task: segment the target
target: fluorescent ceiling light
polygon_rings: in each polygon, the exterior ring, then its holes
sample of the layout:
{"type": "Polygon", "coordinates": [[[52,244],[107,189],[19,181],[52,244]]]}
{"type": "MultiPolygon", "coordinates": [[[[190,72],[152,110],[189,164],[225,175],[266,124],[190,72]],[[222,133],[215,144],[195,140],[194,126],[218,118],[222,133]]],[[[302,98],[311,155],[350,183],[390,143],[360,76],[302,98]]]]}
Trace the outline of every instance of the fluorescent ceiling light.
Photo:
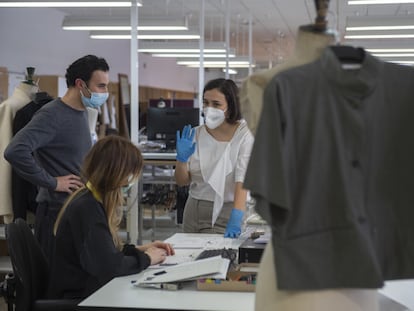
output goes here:
{"type": "Polygon", "coordinates": [[[379,57],[414,57],[414,53],[372,53],[372,55],[379,57]]]}
{"type": "MultiPolygon", "coordinates": [[[[60,1],[56,0],[54,1],[0,1],[0,7],[22,7],[26,8],[31,7],[131,7],[131,1],[60,1]]],[[[142,6],[142,4],[138,2],[137,6],[142,6]]]]}
{"type": "MultiPolygon", "coordinates": [[[[229,74],[237,74],[238,73],[237,70],[229,68],[228,71],[229,74]]],[[[227,71],[224,67],[222,70],[225,74],[227,71]]]]}
{"type": "Polygon", "coordinates": [[[396,64],[407,65],[414,65],[414,61],[403,61],[395,60],[391,60],[386,62],[398,63],[396,64]]]}
{"type": "MultiPolygon", "coordinates": [[[[182,43],[170,42],[140,42],[138,52],[147,53],[200,53],[199,42],[186,42],[182,43]]],[[[226,44],[223,42],[205,42],[203,50],[204,54],[211,53],[226,53],[226,44]]],[[[230,49],[229,53],[232,53],[233,49],[230,49]]]]}
{"type": "Polygon", "coordinates": [[[350,32],[346,33],[344,37],[346,39],[395,39],[414,38],[414,31],[412,30],[384,30],[382,31],[375,31],[377,32],[369,31],[364,31],[354,32],[350,33],[350,32]]]}
{"type": "Polygon", "coordinates": [[[409,25],[405,26],[399,25],[401,26],[369,26],[351,27],[346,27],[346,31],[363,31],[368,30],[366,31],[385,30],[403,30],[414,29],[414,25],[409,25]]]}
{"type": "Polygon", "coordinates": [[[371,53],[414,53],[414,47],[413,49],[399,48],[366,48],[365,50],[371,53]]]}
{"type": "Polygon", "coordinates": [[[398,16],[394,15],[391,16],[387,15],[375,15],[373,16],[351,16],[347,17],[347,24],[346,31],[375,31],[398,30],[410,30],[414,29],[414,17],[407,15],[398,16]]]}
{"type": "MultiPolygon", "coordinates": [[[[178,40],[182,39],[184,40],[199,39],[200,35],[196,33],[186,32],[174,32],[170,31],[166,32],[151,31],[149,32],[139,32],[137,38],[143,40],[147,39],[150,40],[173,40],[178,39],[178,40]]],[[[110,31],[106,32],[102,31],[90,31],[90,38],[95,39],[131,39],[131,34],[128,32],[119,31],[119,32],[110,31]]]]}
{"type": "Polygon", "coordinates": [[[399,39],[414,38],[414,33],[412,34],[386,34],[366,35],[345,35],[344,38],[347,39],[399,39]]]}
{"type": "MultiPolygon", "coordinates": [[[[230,60],[229,60],[228,64],[229,68],[248,68],[250,65],[248,58],[242,57],[237,57],[239,58],[234,58],[230,60]]],[[[207,59],[203,61],[203,66],[206,68],[225,68],[227,64],[226,60],[213,60],[207,59]]],[[[179,65],[185,65],[191,67],[199,67],[200,65],[200,61],[198,60],[188,59],[186,60],[181,60],[177,61],[178,66],[179,65]]]]}
{"type": "MultiPolygon", "coordinates": [[[[225,68],[226,66],[225,64],[219,63],[204,63],[204,68],[225,68]]],[[[229,66],[229,68],[248,68],[250,67],[249,64],[236,64],[230,63],[229,66]]],[[[187,67],[194,68],[199,68],[199,63],[194,63],[196,64],[190,64],[186,65],[187,67]]],[[[255,67],[255,65],[252,65],[252,67],[255,67]]],[[[180,63],[179,65],[181,65],[180,63]]]]}
{"type": "Polygon", "coordinates": [[[350,0],[349,2],[348,0],[348,5],[363,5],[382,4],[405,4],[414,3],[414,0],[350,0]]]}
{"type": "MultiPolygon", "coordinates": [[[[101,18],[95,17],[65,17],[61,27],[66,30],[109,30],[126,31],[131,30],[129,17],[105,17],[101,18]]],[[[140,18],[139,21],[138,30],[144,31],[147,30],[153,31],[162,30],[188,30],[188,26],[185,19],[177,20],[179,19],[171,19],[164,17],[160,17],[156,19],[154,18],[149,19],[140,18]]]]}
{"type": "MultiPolygon", "coordinates": [[[[155,54],[150,54],[154,57],[174,58],[199,58],[200,56],[200,54],[182,53],[153,53],[155,54]]],[[[204,57],[213,58],[220,58],[222,59],[226,57],[226,54],[222,54],[218,53],[210,54],[211,53],[207,54],[204,54],[204,57]]],[[[230,59],[231,58],[234,58],[235,56],[234,52],[233,54],[229,54],[230,59]]]]}

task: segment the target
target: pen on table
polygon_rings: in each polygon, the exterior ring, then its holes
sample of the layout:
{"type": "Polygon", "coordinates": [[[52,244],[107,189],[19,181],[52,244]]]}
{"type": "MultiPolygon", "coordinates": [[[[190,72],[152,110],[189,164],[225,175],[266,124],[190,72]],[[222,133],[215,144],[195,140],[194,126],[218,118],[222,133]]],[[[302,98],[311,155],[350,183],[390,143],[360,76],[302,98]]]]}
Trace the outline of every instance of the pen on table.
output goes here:
{"type": "Polygon", "coordinates": [[[152,274],[154,275],[161,275],[167,273],[165,270],[161,270],[163,271],[159,271],[152,274]]]}

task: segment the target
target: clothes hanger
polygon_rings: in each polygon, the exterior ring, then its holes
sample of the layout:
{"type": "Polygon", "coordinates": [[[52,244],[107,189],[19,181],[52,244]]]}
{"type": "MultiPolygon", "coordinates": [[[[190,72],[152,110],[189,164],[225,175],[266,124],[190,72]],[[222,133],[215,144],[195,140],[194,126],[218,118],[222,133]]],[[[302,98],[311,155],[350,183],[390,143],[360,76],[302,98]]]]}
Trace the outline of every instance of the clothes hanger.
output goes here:
{"type": "Polygon", "coordinates": [[[364,61],[365,53],[364,49],[357,47],[342,45],[337,45],[335,46],[331,46],[332,51],[333,51],[339,60],[344,64],[360,64],[364,61]]]}

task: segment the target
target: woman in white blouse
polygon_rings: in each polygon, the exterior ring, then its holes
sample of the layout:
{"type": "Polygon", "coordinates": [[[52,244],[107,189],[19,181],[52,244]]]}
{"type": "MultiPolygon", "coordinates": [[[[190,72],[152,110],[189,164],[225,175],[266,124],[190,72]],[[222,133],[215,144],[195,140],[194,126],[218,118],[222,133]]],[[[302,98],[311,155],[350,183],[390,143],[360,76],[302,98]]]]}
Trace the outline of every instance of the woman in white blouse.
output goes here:
{"type": "Polygon", "coordinates": [[[247,192],[242,186],[254,139],[241,115],[237,86],[232,80],[219,78],[208,82],[203,90],[203,115],[205,124],[192,129],[190,125],[185,126],[181,134],[177,131],[177,157],[175,175],[176,181],[179,186],[189,185],[189,196],[184,211],[183,226],[184,232],[223,233],[227,237],[235,238],[240,234],[243,217],[246,206],[247,192]]]}

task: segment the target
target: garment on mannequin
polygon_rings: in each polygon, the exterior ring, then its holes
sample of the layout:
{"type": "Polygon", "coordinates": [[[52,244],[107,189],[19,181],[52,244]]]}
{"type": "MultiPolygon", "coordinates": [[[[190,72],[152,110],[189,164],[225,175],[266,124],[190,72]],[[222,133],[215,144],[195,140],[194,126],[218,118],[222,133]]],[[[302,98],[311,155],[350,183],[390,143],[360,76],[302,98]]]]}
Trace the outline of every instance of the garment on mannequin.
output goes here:
{"type": "MultiPolygon", "coordinates": [[[[410,116],[414,114],[412,103],[414,92],[411,86],[414,75],[412,68],[380,61],[365,51],[360,69],[350,72],[341,67],[341,61],[331,48],[325,48],[321,57],[312,63],[284,71],[273,78],[264,91],[264,105],[244,186],[249,189],[257,200],[256,210],[271,224],[274,260],[268,260],[269,252],[263,257],[257,284],[256,302],[267,298],[261,291],[261,270],[269,277],[269,269],[264,269],[265,262],[275,265],[275,288],[288,293],[279,301],[272,295],[274,306],[283,301],[284,307],[277,310],[289,310],[289,306],[297,306],[299,296],[291,294],[314,293],[312,299],[325,300],[325,289],[332,290],[338,294],[347,291],[346,297],[355,304],[353,310],[376,310],[376,288],[383,286],[384,280],[413,278],[414,274],[414,244],[409,242],[413,237],[412,225],[406,220],[414,218],[412,188],[414,146],[410,138],[413,128],[410,116]],[[292,305],[286,303],[292,298],[292,305]]],[[[334,306],[323,309],[318,305],[314,310],[337,310],[342,304],[337,298],[334,306]]],[[[304,304],[294,310],[312,310],[304,304]]]]}
{"type": "MultiPolygon", "coordinates": [[[[29,79],[34,74],[34,68],[30,66],[26,80],[19,83],[11,96],[0,104],[0,133],[1,137],[0,142],[0,153],[2,156],[5,149],[9,143],[12,137],[13,120],[18,110],[19,110],[26,105],[33,99],[39,88],[34,81],[29,79]]],[[[10,223],[13,219],[12,196],[12,170],[10,165],[1,155],[0,160],[0,180],[2,181],[0,184],[0,217],[3,216],[4,223],[10,223]]]]}
{"type": "MultiPolygon", "coordinates": [[[[276,310],[287,311],[308,310],[312,311],[337,310],[357,311],[368,310],[373,311],[378,309],[376,290],[352,290],[343,289],[308,291],[287,291],[279,290],[277,285],[272,242],[267,245],[261,261],[256,288],[255,310],[276,310]]],[[[326,47],[337,43],[336,33],[327,30],[326,14],[329,1],[315,1],[318,14],[315,20],[315,24],[301,26],[298,30],[294,53],[287,61],[279,66],[248,77],[243,83],[241,90],[241,103],[243,113],[252,131],[256,131],[263,104],[262,100],[264,90],[269,82],[275,75],[288,69],[309,63],[319,58],[322,52],[326,47]]]]}

